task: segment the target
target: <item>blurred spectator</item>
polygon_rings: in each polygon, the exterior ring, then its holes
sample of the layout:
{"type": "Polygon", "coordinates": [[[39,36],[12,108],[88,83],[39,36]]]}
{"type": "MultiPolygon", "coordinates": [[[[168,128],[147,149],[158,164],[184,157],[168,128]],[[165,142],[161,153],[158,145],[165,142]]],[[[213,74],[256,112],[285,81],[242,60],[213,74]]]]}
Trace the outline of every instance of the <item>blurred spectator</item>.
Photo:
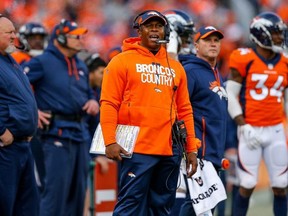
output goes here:
{"type": "Polygon", "coordinates": [[[277,14],[279,14],[279,15],[287,25],[288,23],[288,0],[283,0],[281,1],[280,1],[279,5],[276,10],[277,14]]]}
{"type": "MultiPolygon", "coordinates": [[[[104,69],[107,65],[107,63],[102,59],[98,53],[94,53],[85,58],[85,64],[87,65],[89,72],[89,83],[92,88],[96,99],[99,103],[100,98],[102,81],[103,79],[103,73],[104,69]]],[[[100,114],[99,112],[96,116],[88,115],[87,118],[87,122],[89,130],[89,136],[90,138],[88,142],[88,150],[89,152],[91,142],[95,131],[100,121],[100,114]]],[[[112,161],[113,160],[109,160],[106,156],[100,155],[91,155],[93,160],[96,164],[100,164],[102,173],[107,173],[109,170],[109,165],[112,161]]],[[[93,180],[89,178],[88,183],[89,181],[88,187],[86,192],[86,196],[84,210],[84,216],[88,216],[87,215],[89,211],[90,197],[91,184],[95,183],[90,181],[93,180]]],[[[94,168],[90,171],[95,172],[94,171],[94,168]]],[[[94,173],[93,172],[93,176],[96,177],[94,173]]],[[[91,164],[95,165],[94,163],[91,164]]],[[[92,202],[91,205],[93,205],[92,202]]]]}
{"type": "MultiPolygon", "coordinates": [[[[224,29],[228,19],[226,13],[234,13],[231,9],[231,5],[225,1],[207,0],[197,0],[193,1],[183,0],[151,0],[143,2],[137,2],[129,0],[112,0],[108,1],[94,0],[61,1],[51,0],[35,1],[37,0],[17,1],[13,2],[8,0],[4,0],[5,10],[20,26],[27,22],[36,21],[41,22],[50,32],[56,24],[58,20],[62,17],[76,21],[80,24],[88,27],[90,33],[85,40],[85,47],[90,53],[97,52],[104,57],[108,50],[122,43],[123,39],[133,34],[131,24],[131,15],[147,9],[154,9],[164,11],[173,8],[177,8],[182,9],[186,12],[193,15],[193,18],[198,25],[201,26],[206,23],[224,29]],[[25,14],[23,12],[25,8],[25,14]]],[[[243,14],[248,14],[245,10],[243,14]]]]}
{"type": "MultiPolygon", "coordinates": [[[[100,101],[101,89],[102,82],[103,78],[103,73],[104,69],[107,65],[107,63],[102,59],[98,53],[95,53],[86,58],[85,63],[87,65],[89,72],[89,82],[91,87],[92,87],[94,94],[95,97],[98,102],[100,101]]],[[[98,125],[100,121],[100,117],[99,113],[95,116],[89,116],[88,124],[91,137],[91,140],[98,125]]]]}

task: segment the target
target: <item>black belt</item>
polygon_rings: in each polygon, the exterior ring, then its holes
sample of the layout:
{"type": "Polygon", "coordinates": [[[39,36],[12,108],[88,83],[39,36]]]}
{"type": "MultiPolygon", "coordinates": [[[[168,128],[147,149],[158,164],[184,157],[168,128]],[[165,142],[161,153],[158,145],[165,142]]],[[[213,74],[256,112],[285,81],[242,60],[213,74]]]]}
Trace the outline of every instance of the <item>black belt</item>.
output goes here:
{"type": "Polygon", "coordinates": [[[30,137],[21,136],[19,137],[14,137],[14,141],[12,142],[29,142],[30,137]]]}
{"type": "Polygon", "coordinates": [[[59,120],[70,121],[77,122],[81,122],[82,118],[82,116],[80,115],[70,115],[56,114],[52,114],[52,119],[55,120],[59,120]]]}

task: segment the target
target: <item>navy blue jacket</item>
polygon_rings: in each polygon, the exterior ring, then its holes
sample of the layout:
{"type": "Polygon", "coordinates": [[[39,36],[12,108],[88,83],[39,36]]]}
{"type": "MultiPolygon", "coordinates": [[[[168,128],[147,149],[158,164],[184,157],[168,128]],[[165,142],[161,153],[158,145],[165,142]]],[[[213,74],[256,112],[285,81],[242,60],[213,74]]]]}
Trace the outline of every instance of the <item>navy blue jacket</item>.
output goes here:
{"type": "MultiPolygon", "coordinates": [[[[95,116],[88,115],[88,119],[87,120],[89,127],[89,131],[92,138],[93,138],[94,133],[97,127],[100,122],[100,113],[99,113],[95,116]]],[[[100,98],[101,92],[101,88],[96,87],[96,88],[93,89],[94,93],[94,97],[95,96],[98,103],[100,104],[100,98]]]]}
{"type": "Polygon", "coordinates": [[[198,152],[198,157],[210,161],[216,166],[221,167],[221,161],[224,156],[226,133],[227,111],[227,100],[228,98],[225,90],[223,86],[223,82],[221,76],[217,71],[217,69],[213,70],[207,62],[193,55],[180,55],[179,59],[185,69],[187,76],[189,94],[191,103],[193,108],[196,137],[202,141],[202,146],[198,152]]]}
{"type": "Polygon", "coordinates": [[[26,75],[24,74],[22,69],[15,61],[10,55],[4,56],[0,54],[0,135],[2,135],[5,131],[7,129],[12,133],[14,137],[22,137],[31,136],[35,133],[37,126],[38,118],[37,107],[35,99],[33,93],[26,75]]]}
{"type": "MultiPolygon", "coordinates": [[[[89,99],[95,99],[92,89],[89,84],[89,76],[87,67],[83,61],[79,59],[76,55],[70,58],[66,57],[50,42],[49,45],[42,55],[33,58],[28,62],[23,65],[25,71],[33,87],[38,107],[41,111],[51,111],[52,113],[64,115],[79,115],[84,116],[85,114],[82,110],[82,108],[89,99]]],[[[78,122],[65,121],[61,120],[54,120],[52,126],[53,126],[47,133],[51,135],[58,136],[60,128],[61,129],[61,138],[67,138],[79,141],[83,140],[83,124],[78,122]]]]}
{"type": "MultiPolygon", "coordinates": [[[[88,140],[89,145],[88,146],[89,150],[91,146],[90,145],[92,141],[93,137],[97,127],[100,122],[100,113],[99,113],[95,116],[87,115],[86,118],[87,126],[89,130],[89,134],[86,136],[91,138],[88,140]]],[[[100,104],[100,102],[101,88],[95,87],[97,88],[93,88],[94,96],[95,96],[98,103],[100,104]]],[[[98,156],[98,154],[90,153],[91,158],[98,156]]]]}

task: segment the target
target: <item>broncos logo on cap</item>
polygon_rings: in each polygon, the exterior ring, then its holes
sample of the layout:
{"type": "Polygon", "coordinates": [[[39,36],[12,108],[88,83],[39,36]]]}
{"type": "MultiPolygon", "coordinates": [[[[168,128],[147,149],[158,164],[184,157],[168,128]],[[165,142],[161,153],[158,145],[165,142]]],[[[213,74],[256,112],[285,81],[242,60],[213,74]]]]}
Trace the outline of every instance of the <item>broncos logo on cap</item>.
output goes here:
{"type": "Polygon", "coordinates": [[[146,14],[150,16],[151,15],[155,15],[159,16],[159,14],[154,11],[151,11],[146,14]]]}
{"type": "Polygon", "coordinates": [[[218,30],[214,27],[212,26],[208,26],[204,28],[207,30],[213,30],[217,31],[218,30]]]}
{"type": "Polygon", "coordinates": [[[157,17],[161,18],[165,25],[166,23],[166,21],[163,15],[161,17],[161,14],[159,12],[155,11],[151,10],[153,11],[146,11],[142,13],[139,15],[137,16],[140,16],[136,18],[138,25],[139,26],[145,22],[149,19],[153,17],[157,17]]]}

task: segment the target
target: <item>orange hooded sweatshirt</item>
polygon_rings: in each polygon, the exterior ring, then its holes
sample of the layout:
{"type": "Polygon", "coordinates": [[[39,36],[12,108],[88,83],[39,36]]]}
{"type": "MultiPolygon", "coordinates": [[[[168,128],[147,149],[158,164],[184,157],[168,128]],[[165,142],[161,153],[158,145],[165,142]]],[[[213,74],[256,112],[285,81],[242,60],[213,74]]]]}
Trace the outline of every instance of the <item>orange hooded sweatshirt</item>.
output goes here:
{"type": "Polygon", "coordinates": [[[181,64],[170,58],[167,62],[167,54],[165,48],[161,47],[156,56],[146,48],[140,45],[139,46],[140,38],[129,38],[123,41],[122,52],[113,58],[104,71],[100,104],[101,103],[100,121],[106,146],[116,142],[115,136],[115,132],[117,124],[131,125],[140,127],[140,131],[135,145],[134,152],[136,153],[156,155],[172,155],[172,126],[175,121],[176,114],[179,120],[184,120],[188,132],[186,148],[187,152],[195,152],[200,146],[200,141],[195,138],[194,126],[194,122],[192,114],[192,108],[189,99],[186,76],[185,72],[181,64]]]}

